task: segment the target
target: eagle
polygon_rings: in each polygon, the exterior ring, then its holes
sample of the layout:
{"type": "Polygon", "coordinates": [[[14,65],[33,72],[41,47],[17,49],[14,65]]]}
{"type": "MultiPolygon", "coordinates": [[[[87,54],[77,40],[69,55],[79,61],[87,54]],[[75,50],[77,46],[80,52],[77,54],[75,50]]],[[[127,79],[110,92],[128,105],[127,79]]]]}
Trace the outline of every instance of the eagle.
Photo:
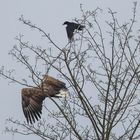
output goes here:
{"type": "Polygon", "coordinates": [[[74,31],[77,30],[82,31],[84,27],[85,28],[85,26],[83,26],[83,25],[72,22],[65,21],[63,24],[63,25],[67,25],[66,28],[67,36],[70,42],[71,41],[73,40],[74,31]]]}
{"type": "Polygon", "coordinates": [[[24,87],[21,91],[22,101],[22,106],[23,112],[28,124],[30,123],[31,124],[35,123],[35,121],[38,121],[41,117],[42,112],[42,108],[43,100],[47,97],[52,97],[57,98],[66,97],[68,94],[69,93],[67,87],[66,89],[66,84],[59,80],[52,77],[48,75],[44,75],[43,79],[39,87],[25,88],[24,87]]]}

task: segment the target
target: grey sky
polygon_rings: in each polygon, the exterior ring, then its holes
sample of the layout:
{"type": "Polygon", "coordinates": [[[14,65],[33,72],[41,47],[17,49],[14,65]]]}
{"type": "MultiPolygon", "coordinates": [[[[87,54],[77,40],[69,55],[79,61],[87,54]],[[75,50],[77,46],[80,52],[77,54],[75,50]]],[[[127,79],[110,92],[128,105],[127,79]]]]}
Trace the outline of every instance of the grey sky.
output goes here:
{"type": "MultiPolygon", "coordinates": [[[[34,43],[41,44],[39,37],[41,38],[39,33],[34,31],[33,32],[27,27],[19,22],[18,18],[23,14],[25,18],[31,20],[35,24],[43,28],[46,32],[50,33],[52,37],[58,45],[64,46],[67,42],[67,38],[66,36],[65,27],[61,24],[66,20],[70,21],[76,17],[78,18],[81,16],[80,9],[80,4],[83,4],[83,8],[86,10],[93,10],[97,7],[103,8],[103,15],[105,19],[107,15],[107,7],[118,12],[118,18],[124,22],[130,18],[132,14],[133,0],[58,0],[60,1],[54,0],[0,0],[0,16],[1,20],[0,25],[0,40],[1,44],[0,59],[0,66],[4,65],[7,69],[13,68],[17,69],[15,75],[19,74],[20,75],[24,74],[24,69],[22,72],[19,68],[15,61],[8,55],[8,52],[13,46],[16,42],[13,38],[20,34],[18,33],[24,34],[26,39],[34,43]]],[[[21,136],[17,135],[13,136],[8,134],[2,134],[5,127],[5,119],[12,117],[22,120],[25,119],[23,115],[21,107],[20,92],[21,86],[12,84],[9,85],[7,80],[0,78],[0,87],[1,93],[0,104],[0,140],[19,140],[25,139],[25,136],[21,136]]],[[[140,19],[140,3],[138,3],[137,14],[137,19],[140,19]]],[[[33,139],[33,136],[27,136],[25,140],[33,139]]],[[[36,137],[34,137],[34,140],[39,139],[36,137]]]]}

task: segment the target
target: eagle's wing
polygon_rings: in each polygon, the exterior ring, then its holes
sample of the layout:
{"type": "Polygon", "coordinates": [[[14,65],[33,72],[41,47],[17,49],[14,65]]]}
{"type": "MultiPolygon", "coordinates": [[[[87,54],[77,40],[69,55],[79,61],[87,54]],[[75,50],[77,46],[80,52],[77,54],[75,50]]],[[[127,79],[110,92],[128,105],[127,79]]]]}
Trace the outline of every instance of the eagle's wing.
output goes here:
{"type": "Polygon", "coordinates": [[[63,82],[50,76],[46,75],[45,74],[42,82],[42,83],[44,91],[44,94],[46,90],[46,93],[49,95],[47,96],[56,97],[63,97],[67,96],[68,92],[68,89],[66,88],[66,84],[63,82]]]}
{"type": "Polygon", "coordinates": [[[28,123],[30,122],[31,124],[40,118],[41,118],[42,110],[42,103],[45,98],[45,96],[43,95],[41,90],[37,88],[23,88],[22,91],[22,105],[23,111],[28,123]]]}
{"type": "Polygon", "coordinates": [[[44,87],[45,85],[46,87],[51,86],[55,88],[58,88],[59,91],[61,88],[66,88],[66,87],[65,83],[48,75],[44,75],[42,83],[44,87]]]}

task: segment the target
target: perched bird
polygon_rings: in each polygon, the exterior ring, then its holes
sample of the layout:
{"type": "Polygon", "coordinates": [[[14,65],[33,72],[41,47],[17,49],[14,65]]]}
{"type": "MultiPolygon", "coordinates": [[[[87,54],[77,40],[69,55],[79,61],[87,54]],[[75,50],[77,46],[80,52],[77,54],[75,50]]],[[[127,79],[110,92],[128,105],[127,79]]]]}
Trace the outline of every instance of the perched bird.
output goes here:
{"type": "Polygon", "coordinates": [[[43,101],[46,97],[55,97],[53,98],[66,97],[68,94],[68,89],[66,87],[65,83],[54,78],[48,75],[45,75],[40,85],[40,87],[27,88],[23,88],[21,92],[22,98],[22,106],[23,112],[27,121],[27,123],[33,123],[40,118],[41,118],[42,111],[42,107],[43,101]]]}
{"type": "Polygon", "coordinates": [[[69,41],[72,41],[73,39],[73,35],[75,30],[80,30],[78,31],[84,30],[82,29],[86,27],[84,26],[83,25],[72,22],[65,21],[63,24],[63,25],[67,25],[66,28],[66,30],[69,41]]]}

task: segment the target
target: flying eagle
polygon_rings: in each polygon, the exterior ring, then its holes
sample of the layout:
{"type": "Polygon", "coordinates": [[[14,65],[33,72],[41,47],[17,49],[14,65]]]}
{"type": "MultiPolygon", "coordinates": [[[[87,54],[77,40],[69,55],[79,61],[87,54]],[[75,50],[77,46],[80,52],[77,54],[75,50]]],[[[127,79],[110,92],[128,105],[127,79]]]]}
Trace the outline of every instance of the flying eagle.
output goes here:
{"type": "Polygon", "coordinates": [[[72,22],[65,21],[63,24],[63,25],[67,25],[66,28],[67,36],[70,41],[73,40],[73,35],[75,30],[80,30],[78,31],[84,30],[82,29],[86,27],[84,26],[83,25],[72,22]]]}
{"type": "Polygon", "coordinates": [[[65,83],[54,78],[48,75],[45,75],[40,85],[40,87],[27,88],[23,88],[21,92],[22,98],[22,106],[23,112],[27,121],[27,123],[33,123],[40,118],[41,118],[42,111],[42,107],[43,101],[46,97],[53,97],[57,98],[62,97],[66,97],[68,94],[68,89],[66,87],[65,83]]]}

